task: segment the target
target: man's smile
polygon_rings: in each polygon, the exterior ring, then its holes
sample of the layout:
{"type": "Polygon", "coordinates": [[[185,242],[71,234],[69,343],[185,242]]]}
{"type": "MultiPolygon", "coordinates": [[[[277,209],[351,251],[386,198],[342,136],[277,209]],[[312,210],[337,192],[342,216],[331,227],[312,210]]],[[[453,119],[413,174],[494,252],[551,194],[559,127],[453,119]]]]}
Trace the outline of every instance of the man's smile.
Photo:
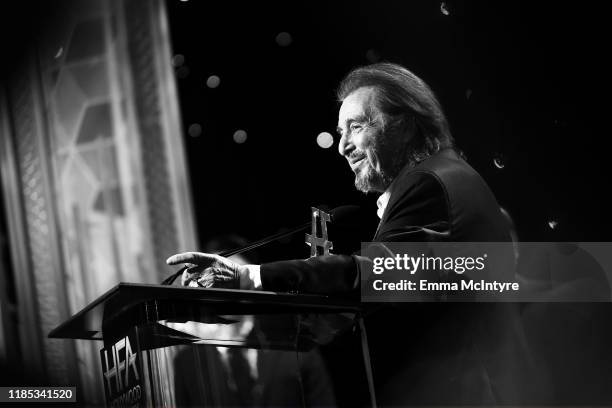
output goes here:
{"type": "Polygon", "coordinates": [[[348,159],[350,167],[354,171],[357,169],[366,158],[366,156],[365,155],[361,155],[354,158],[350,158],[348,159]]]}

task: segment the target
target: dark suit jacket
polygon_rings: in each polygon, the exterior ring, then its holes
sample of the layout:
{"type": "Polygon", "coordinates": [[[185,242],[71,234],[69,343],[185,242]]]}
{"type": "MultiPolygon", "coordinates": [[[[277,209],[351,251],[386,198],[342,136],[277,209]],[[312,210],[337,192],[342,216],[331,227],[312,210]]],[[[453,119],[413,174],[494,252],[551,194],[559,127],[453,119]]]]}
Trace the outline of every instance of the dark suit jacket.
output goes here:
{"type": "MultiPolygon", "coordinates": [[[[387,305],[366,318],[376,388],[381,405],[429,404],[442,405],[471,404],[538,403],[531,388],[539,389],[542,380],[531,381],[532,370],[525,352],[526,345],[522,341],[522,328],[514,304],[450,303],[411,303],[387,305]]],[[[503,217],[496,199],[482,178],[453,150],[447,148],[411,169],[404,169],[394,181],[387,206],[374,237],[376,242],[428,242],[432,241],[501,242],[510,240],[509,225],[503,217]]],[[[274,291],[296,291],[305,293],[342,294],[358,292],[359,268],[355,256],[331,255],[296,261],[282,261],[261,265],[262,289],[274,291]]]]}

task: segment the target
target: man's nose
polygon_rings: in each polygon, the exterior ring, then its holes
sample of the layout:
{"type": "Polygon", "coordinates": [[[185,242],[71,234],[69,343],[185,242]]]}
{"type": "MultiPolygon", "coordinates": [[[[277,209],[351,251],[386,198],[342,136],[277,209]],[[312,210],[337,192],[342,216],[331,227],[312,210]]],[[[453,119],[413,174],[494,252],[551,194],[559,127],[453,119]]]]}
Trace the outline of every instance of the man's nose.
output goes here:
{"type": "Polygon", "coordinates": [[[348,139],[346,135],[342,135],[339,142],[338,147],[338,151],[340,155],[344,156],[348,156],[350,153],[354,148],[352,144],[348,139]]]}

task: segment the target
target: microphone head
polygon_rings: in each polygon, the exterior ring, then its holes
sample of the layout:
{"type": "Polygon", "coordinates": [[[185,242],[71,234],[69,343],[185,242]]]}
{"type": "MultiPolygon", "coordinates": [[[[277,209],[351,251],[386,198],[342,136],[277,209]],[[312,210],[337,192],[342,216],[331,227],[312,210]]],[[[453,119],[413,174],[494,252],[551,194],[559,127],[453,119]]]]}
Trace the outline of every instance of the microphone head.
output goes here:
{"type": "Polygon", "coordinates": [[[357,222],[364,215],[363,211],[361,207],[357,205],[344,205],[336,207],[332,209],[328,205],[323,204],[315,206],[315,207],[327,213],[331,216],[331,222],[337,226],[349,226],[355,222],[357,222]]]}
{"type": "Polygon", "coordinates": [[[376,228],[375,212],[367,212],[361,206],[355,205],[342,205],[327,211],[331,217],[331,221],[328,226],[329,239],[333,241],[334,245],[333,253],[340,254],[350,254],[360,250],[361,241],[370,241],[376,228]]]}
{"type": "Polygon", "coordinates": [[[358,220],[359,217],[363,215],[361,207],[357,205],[342,205],[344,206],[339,206],[329,211],[332,218],[332,222],[340,225],[353,223],[358,220]]]}

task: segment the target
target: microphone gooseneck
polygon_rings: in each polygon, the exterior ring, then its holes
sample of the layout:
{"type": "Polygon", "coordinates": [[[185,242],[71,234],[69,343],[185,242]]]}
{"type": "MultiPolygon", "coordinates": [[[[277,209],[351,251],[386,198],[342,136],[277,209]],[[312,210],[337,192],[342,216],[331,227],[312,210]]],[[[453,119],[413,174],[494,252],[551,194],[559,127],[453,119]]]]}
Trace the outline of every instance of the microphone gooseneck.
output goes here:
{"type": "MultiPolygon", "coordinates": [[[[222,252],[218,254],[223,257],[227,257],[249,251],[291,235],[307,230],[311,226],[311,222],[307,222],[289,231],[281,232],[274,234],[254,242],[245,246],[222,252]]],[[[354,216],[360,212],[360,207],[355,205],[343,205],[335,208],[329,211],[333,223],[344,224],[354,216]]],[[[189,266],[184,266],[160,283],[163,285],[171,285],[189,266]]]]}

